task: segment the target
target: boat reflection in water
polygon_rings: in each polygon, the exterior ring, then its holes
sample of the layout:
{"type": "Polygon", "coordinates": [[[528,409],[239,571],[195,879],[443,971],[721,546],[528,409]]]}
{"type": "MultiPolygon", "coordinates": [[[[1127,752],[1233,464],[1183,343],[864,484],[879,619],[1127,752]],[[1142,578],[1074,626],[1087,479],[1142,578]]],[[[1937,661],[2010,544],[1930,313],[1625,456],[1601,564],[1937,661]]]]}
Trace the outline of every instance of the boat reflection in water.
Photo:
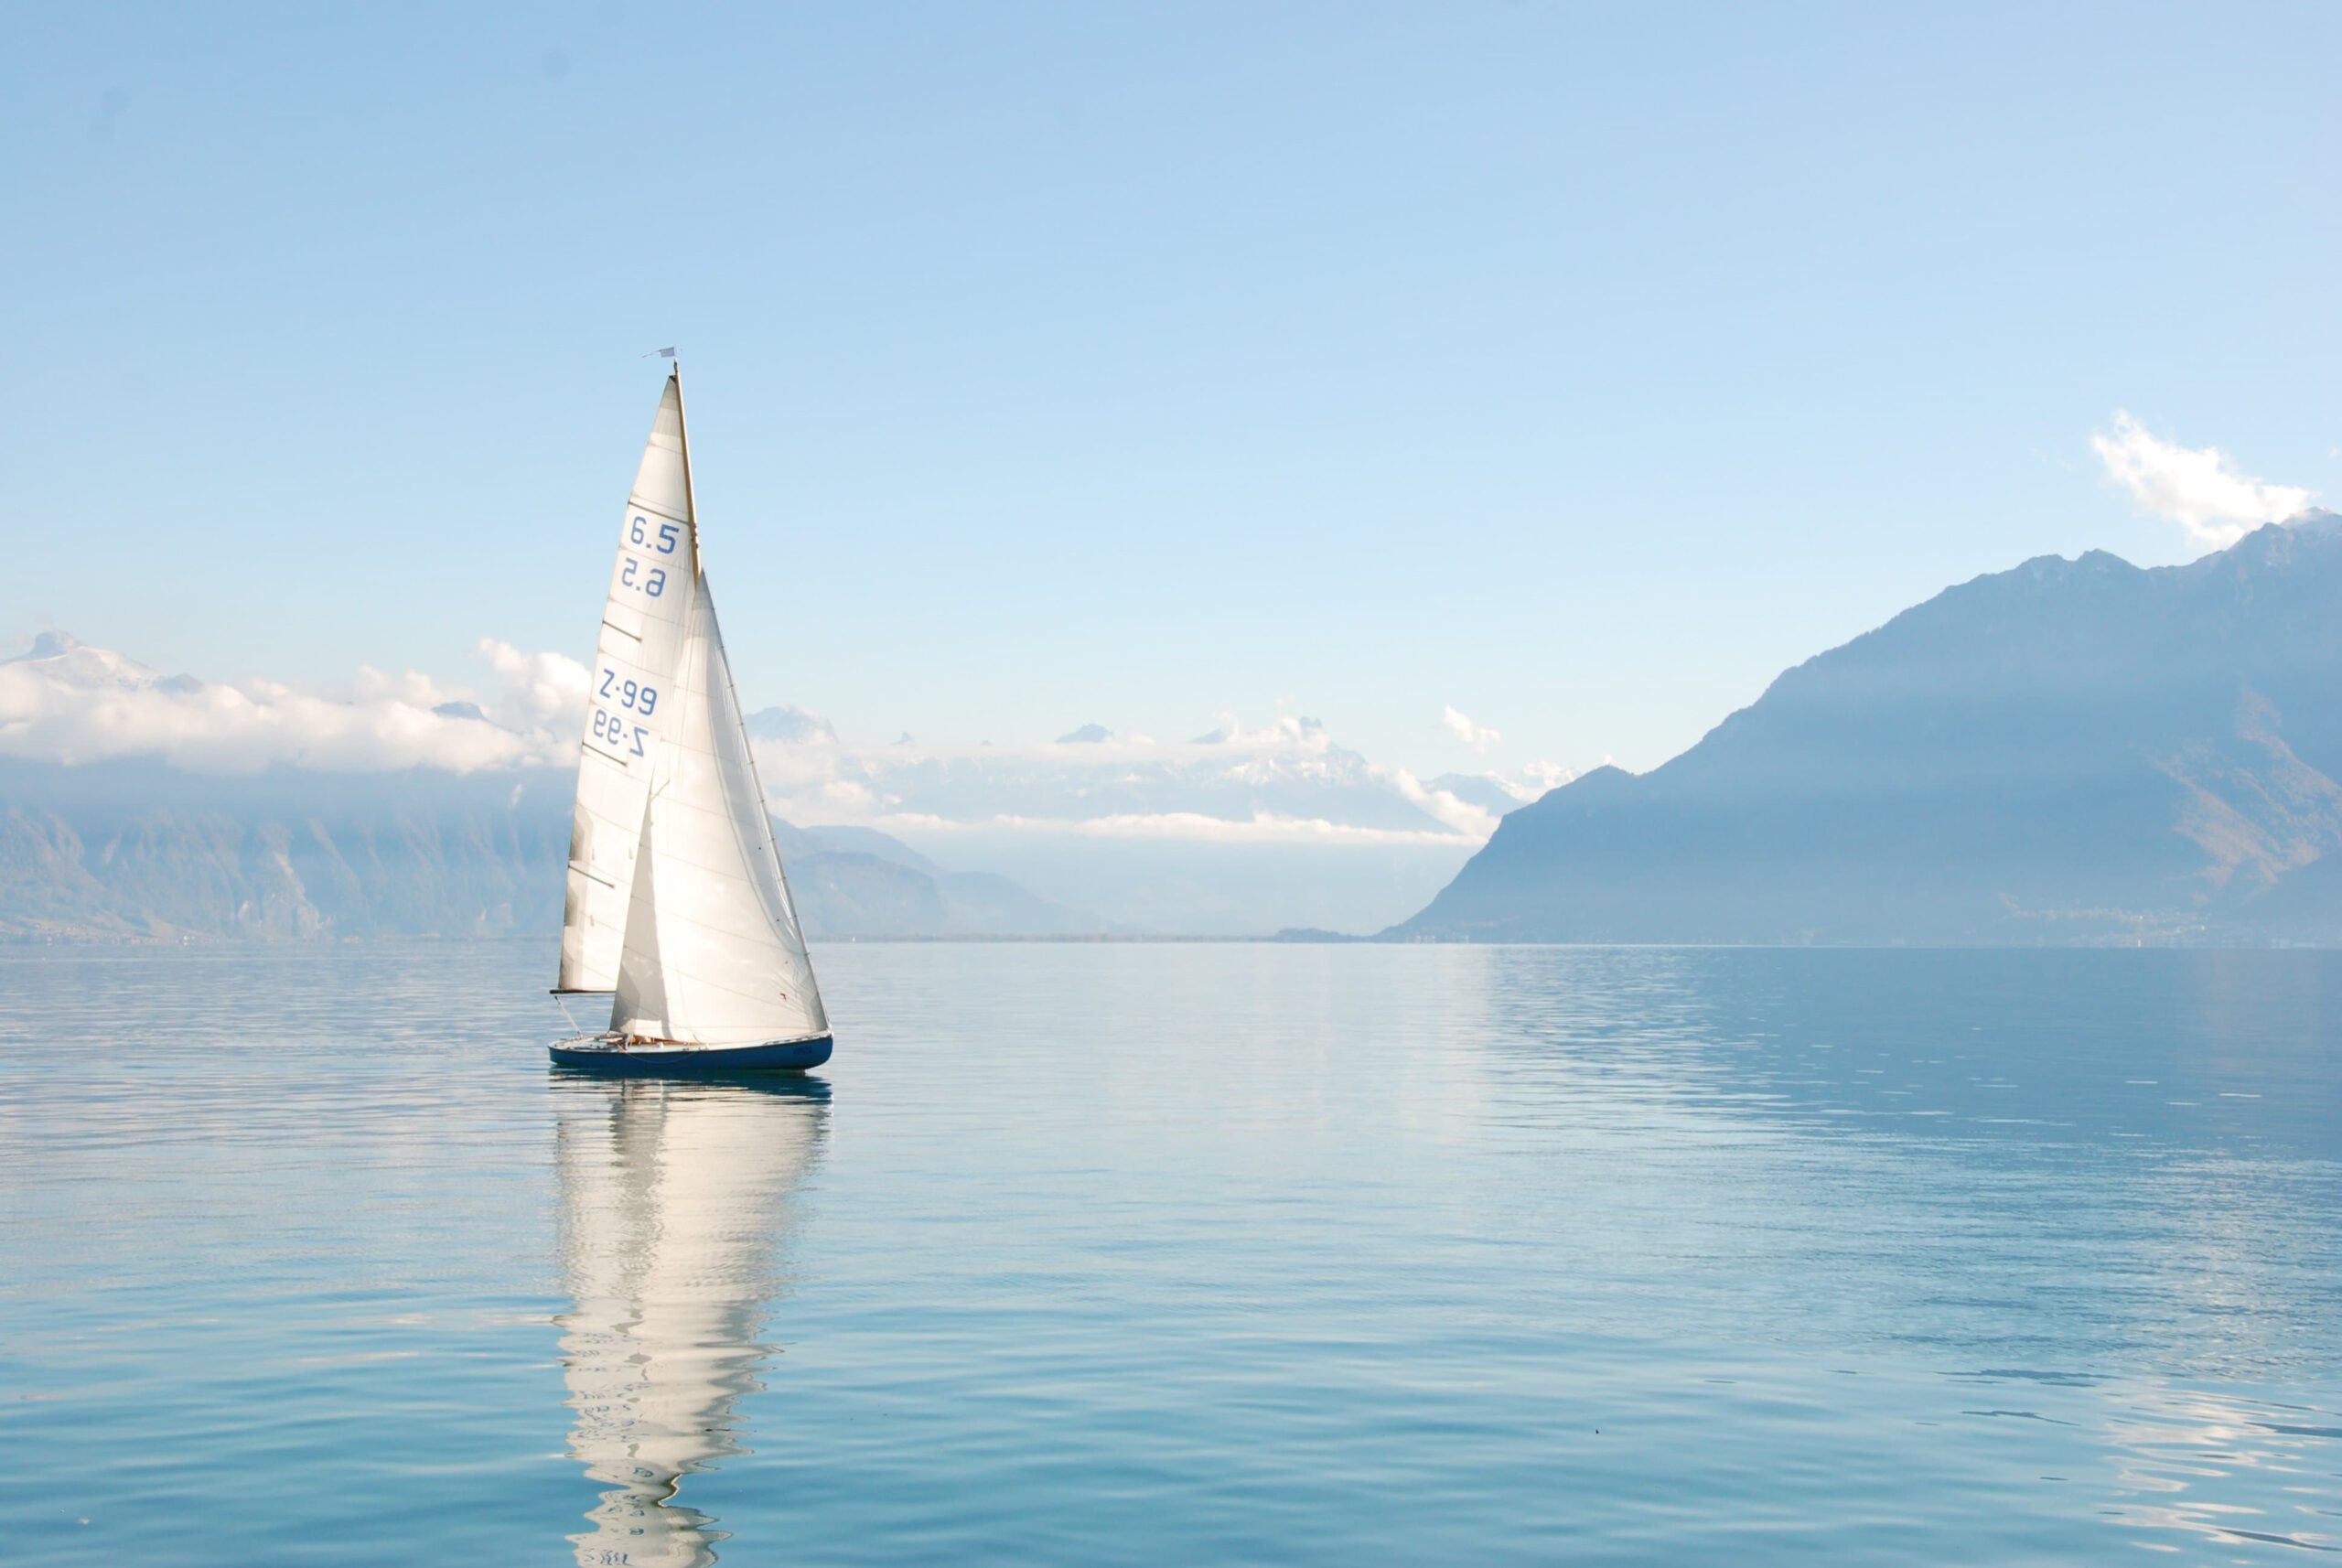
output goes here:
{"type": "Polygon", "coordinates": [[[558,1320],[568,1402],[575,1414],[569,1451],[607,1490],[587,1516],[594,1529],[573,1538],[578,1564],[663,1568],[715,1562],[714,1520],[674,1499],[682,1478],[741,1451],[746,1427],[736,1408],[768,1359],[765,1316],[782,1286],[780,1256],[793,1195],[815,1159],[827,1119],[828,1085],[803,1078],[727,1081],[616,1079],[555,1075],[563,1264],[574,1309],[558,1320]]]}

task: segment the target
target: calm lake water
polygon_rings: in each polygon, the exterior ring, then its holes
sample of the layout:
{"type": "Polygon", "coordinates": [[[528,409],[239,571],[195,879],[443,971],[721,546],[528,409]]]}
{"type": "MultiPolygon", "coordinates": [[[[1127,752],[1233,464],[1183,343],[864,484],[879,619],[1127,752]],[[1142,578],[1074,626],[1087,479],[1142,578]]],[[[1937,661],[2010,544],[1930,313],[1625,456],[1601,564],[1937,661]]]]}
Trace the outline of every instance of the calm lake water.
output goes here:
{"type": "Polygon", "coordinates": [[[1230,946],[834,946],[816,950],[841,1036],[832,1066],[797,1089],[606,1083],[548,1071],[550,948],[517,944],[285,951],[18,950],[0,961],[0,1558],[16,1564],[1316,1562],[1855,1563],[2285,1562],[2342,1547],[2342,954],[1796,951],[1230,946]]]}

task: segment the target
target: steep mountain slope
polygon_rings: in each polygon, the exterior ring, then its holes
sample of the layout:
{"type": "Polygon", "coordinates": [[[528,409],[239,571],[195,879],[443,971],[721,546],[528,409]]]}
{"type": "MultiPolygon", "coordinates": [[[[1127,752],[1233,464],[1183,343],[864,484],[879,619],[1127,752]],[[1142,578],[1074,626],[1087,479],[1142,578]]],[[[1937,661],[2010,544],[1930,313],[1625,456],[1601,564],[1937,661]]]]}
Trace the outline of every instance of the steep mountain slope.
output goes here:
{"type": "Polygon", "coordinates": [[[1442,940],[2025,942],[2126,940],[2330,940],[2342,932],[2328,857],[2342,842],[2342,521],[2323,513],[2261,530],[2228,550],[2182,567],[2141,570],[2106,553],[2036,560],[1946,591],[1866,635],[1797,667],[1682,756],[1641,778],[1602,768],[1511,814],[1447,889],[1392,935],[1442,940]]]}

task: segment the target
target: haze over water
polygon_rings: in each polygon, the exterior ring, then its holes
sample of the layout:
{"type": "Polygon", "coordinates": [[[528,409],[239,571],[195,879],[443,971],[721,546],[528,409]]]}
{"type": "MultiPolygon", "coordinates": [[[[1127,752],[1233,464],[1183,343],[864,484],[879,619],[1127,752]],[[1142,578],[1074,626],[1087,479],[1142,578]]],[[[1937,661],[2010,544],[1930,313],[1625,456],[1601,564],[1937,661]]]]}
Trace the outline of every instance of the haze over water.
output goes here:
{"type": "Polygon", "coordinates": [[[1092,1561],[2065,1562],[2151,1551],[2185,1561],[2278,1562],[2342,1543],[2342,959],[2307,952],[1746,950],[1158,945],[829,946],[815,952],[840,1036],[833,1066],[801,1086],[610,1084],[547,1071],[549,947],[522,943],[295,950],[25,950],[0,955],[0,1533],[12,1563],[1092,1561]]]}

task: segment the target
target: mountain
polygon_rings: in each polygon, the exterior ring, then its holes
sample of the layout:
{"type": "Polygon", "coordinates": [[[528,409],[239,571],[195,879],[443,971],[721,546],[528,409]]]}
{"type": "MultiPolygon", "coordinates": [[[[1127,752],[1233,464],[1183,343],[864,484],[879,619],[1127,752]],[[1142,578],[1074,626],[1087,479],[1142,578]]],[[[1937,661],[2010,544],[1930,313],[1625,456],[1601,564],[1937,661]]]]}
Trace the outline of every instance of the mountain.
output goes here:
{"type": "Polygon", "coordinates": [[[58,685],[86,693],[111,688],[134,691],[151,690],[171,694],[188,694],[202,690],[201,682],[184,674],[167,676],[121,653],[88,645],[66,632],[48,631],[38,634],[27,652],[5,662],[37,669],[43,678],[58,685]]]}
{"type": "Polygon", "coordinates": [[[470,936],[557,929],[568,836],[567,777],[552,773],[321,773],[282,768],[240,779],[183,774],[147,761],[110,761],[74,766],[5,760],[0,772],[0,939],[243,937],[280,940],[400,935],[470,936]]]}
{"type": "Polygon", "coordinates": [[[986,872],[950,872],[890,835],[863,826],[796,827],[775,818],[775,827],[801,918],[813,934],[869,937],[1101,935],[1117,929],[1092,915],[1041,897],[1007,877],[986,872]]]}
{"type": "MultiPolygon", "coordinates": [[[[140,759],[73,766],[0,758],[0,940],[236,938],[280,940],[553,933],[559,926],[573,777],[561,769],[331,773],[281,768],[242,778],[184,773],[140,759]]],[[[801,919],[812,936],[1095,934],[1108,929],[1100,919],[1040,897],[1002,876],[946,871],[888,836],[865,829],[805,830],[775,821],[801,919]]]]}
{"type": "Polygon", "coordinates": [[[777,741],[790,744],[836,744],[838,736],[828,720],[821,715],[792,706],[774,706],[746,715],[743,725],[752,739],[777,741]]]}
{"type": "Polygon", "coordinates": [[[1790,671],[1681,757],[1642,777],[1601,768],[1505,817],[1488,843],[1423,910],[1386,935],[1429,940],[1567,941],[1885,942],[2335,941],[2342,934],[2342,518],[2315,512],[2187,565],[2143,570],[2105,553],[2044,558],[1957,586],[1790,671]]]}
{"type": "Polygon", "coordinates": [[[1425,790],[1450,794],[1466,806],[1479,809],[1494,819],[1507,815],[1536,798],[1542,791],[1494,775],[1445,773],[1424,781],[1425,790]]]}

